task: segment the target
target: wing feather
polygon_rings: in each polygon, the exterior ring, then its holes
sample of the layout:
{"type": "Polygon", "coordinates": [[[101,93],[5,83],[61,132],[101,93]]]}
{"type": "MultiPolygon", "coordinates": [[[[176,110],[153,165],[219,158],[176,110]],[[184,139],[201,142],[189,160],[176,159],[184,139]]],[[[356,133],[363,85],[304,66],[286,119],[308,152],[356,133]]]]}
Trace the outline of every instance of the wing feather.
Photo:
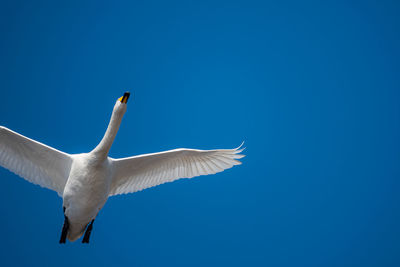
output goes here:
{"type": "Polygon", "coordinates": [[[30,182],[55,191],[61,196],[63,192],[69,173],[72,162],[72,159],[70,155],[28,138],[4,127],[0,126],[0,165],[30,182]]]}
{"type": "Polygon", "coordinates": [[[117,159],[112,159],[114,173],[111,188],[110,195],[116,195],[136,192],[144,189],[182,178],[191,178],[196,176],[212,174],[219,172],[242,163],[237,160],[245,156],[238,153],[243,151],[241,146],[235,149],[204,150],[188,149],[176,149],[157,153],[141,155],[127,158],[117,159]]]}

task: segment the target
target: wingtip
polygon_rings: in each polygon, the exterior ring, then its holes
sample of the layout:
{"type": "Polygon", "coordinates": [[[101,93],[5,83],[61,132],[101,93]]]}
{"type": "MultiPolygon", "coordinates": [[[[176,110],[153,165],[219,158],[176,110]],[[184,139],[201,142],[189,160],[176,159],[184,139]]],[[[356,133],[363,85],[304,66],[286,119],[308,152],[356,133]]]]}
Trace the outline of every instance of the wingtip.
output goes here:
{"type": "MultiPolygon", "coordinates": [[[[241,145],[238,147],[233,150],[235,150],[235,154],[239,154],[240,153],[246,149],[246,147],[243,147],[243,146],[245,142],[246,141],[242,141],[241,145]]],[[[246,155],[242,155],[243,157],[246,155]]]]}
{"type": "Polygon", "coordinates": [[[239,146],[234,150],[238,150],[239,149],[244,145],[245,141],[241,141],[243,142],[239,145],[241,146],[239,146]]]}

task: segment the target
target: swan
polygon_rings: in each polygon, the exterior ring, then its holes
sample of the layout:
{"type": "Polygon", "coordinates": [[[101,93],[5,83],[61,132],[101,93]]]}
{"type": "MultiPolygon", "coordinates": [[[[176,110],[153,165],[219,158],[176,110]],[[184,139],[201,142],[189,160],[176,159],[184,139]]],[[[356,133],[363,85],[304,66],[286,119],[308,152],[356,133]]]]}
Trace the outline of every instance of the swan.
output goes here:
{"type": "Polygon", "coordinates": [[[130,93],[126,92],[115,103],[109,124],[104,136],[98,145],[90,153],[74,154],[68,154],[26,137],[0,125],[0,165],[30,182],[55,191],[63,200],[64,222],[59,243],[65,243],[67,238],[72,242],[84,235],[81,243],[88,243],[95,218],[110,196],[121,194],[133,193],[138,191],[182,178],[190,178],[202,175],[214,174],[242,163],[237,160],[245,156],[238,153],[243,151],[242,145],[235,149],[202,150],[181,148],[162,152],[115,159],[107,156],[118,131],[122,118],[126,111],[130,93]]]}

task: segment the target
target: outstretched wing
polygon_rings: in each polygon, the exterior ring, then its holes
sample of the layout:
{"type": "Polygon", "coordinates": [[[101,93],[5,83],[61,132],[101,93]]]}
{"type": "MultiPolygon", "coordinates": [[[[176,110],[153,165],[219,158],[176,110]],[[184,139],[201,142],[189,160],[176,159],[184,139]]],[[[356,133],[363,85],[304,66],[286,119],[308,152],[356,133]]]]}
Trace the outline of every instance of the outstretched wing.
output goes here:
{"type": "Polygon", "coordinates": [[[55,191],[56,191],[61,197],[68,177],[72,161],[72,159],[70,155],[23,136],[0,125],[0,165],[30,182],[55,191]]]}
{"type": "Polygon", "coordinates": [[[244,150],[239,147],[235,149],[203,150],[187,149],[177,149],[157,153],[141,155],[127,158],[117,159],[113,159],[114,175],[111,187],[110,196],[114,195],[137,192],[138,191],[182,178],[191,178],[197,176],[217,173],[236,165],[242,164],[237,160],[245,156],[238,154],[244,150]]]}

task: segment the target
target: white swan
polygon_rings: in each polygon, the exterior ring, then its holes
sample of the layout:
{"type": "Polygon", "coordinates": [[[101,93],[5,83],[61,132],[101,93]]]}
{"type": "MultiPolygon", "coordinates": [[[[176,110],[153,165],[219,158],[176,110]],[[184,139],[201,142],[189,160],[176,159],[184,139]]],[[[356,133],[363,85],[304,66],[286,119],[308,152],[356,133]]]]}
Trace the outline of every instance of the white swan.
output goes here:
{"type": "Polygon", "coordinates": [[[107,156],[118,131],[123,116],[127,108],[126,104],[130,95],[128,91],[123,96],[117,100],[105,135],[97,147],[89,153],[77,154],[67,154],[21,135],[4,127],[0,126],[0,165],[30,182],[55,191],[63,198],[64,220],[60,243],[65,243],[67,236],[70,241],[74,241],[80,237],[87,227],[82,243],[88,243],[94,220],[100,210],[104,205],[109,196],[135,192],[164,183],[173,181],[177,179],[217,173],[242,163],[236,160],[245,156],[238,154],[243,150],[239,147],[235,149],[201,150],[189,149],[176,149],[157,153],[135,156],[127,158],[114,159],[107,156]]]}

